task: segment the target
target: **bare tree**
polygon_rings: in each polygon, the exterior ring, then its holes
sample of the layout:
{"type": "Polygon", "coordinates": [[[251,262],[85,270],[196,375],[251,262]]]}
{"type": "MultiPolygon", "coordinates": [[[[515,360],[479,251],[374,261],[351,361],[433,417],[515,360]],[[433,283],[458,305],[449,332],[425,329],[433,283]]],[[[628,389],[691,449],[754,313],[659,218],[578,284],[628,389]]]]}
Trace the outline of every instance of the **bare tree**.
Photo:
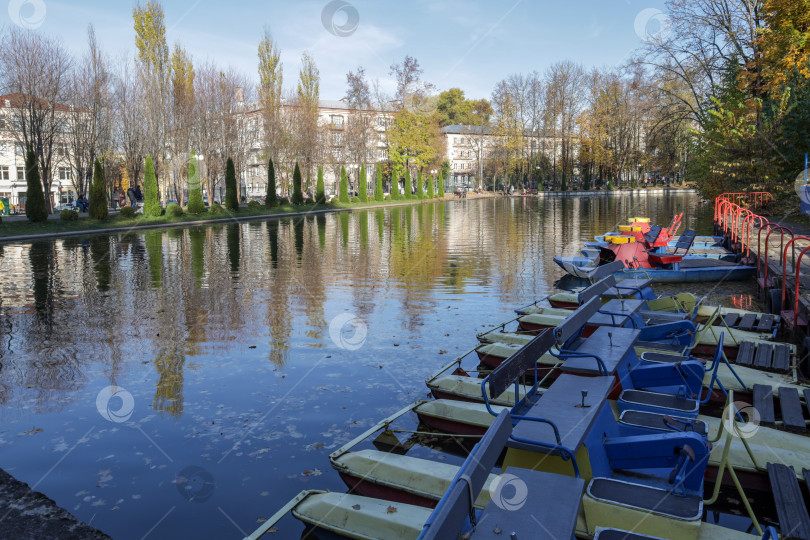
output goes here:
{"type": "Polygon", "coordinates": [[[46,198],[46,207],[49,213],[53,211],[51,196],[53,154],[54,146],[61,133],[65,132],[69,119],[69,108],[66,104],[72,59],[61,43],[56,40],[34,32],[13,27],[5,33],[0,41],[0,81],[13,112],[13,131],[18,142],[26,147],[31,146],[36,154],[46,198]]]}
{"type": "Polygon", "coordinates": [[[114,97],[116,116],[112,132],[114,144],[120,149],[125,158],[126,171],[131,183],[136,183],[142,175],[147,153],[146,146],[147,131],[143,121],[145,110],[145,92],[144,81],[130,57],[122,57],[118,64],[116,71],[116,85],[114,97]]]}
{"type": "Polygon", "coordinates": [[[69,80],[71,103],[70,121],[68,125],[68,135],[70,146],[68,157],[73,170],[72,182],[77,193],[87,193],[93,174],[93,163],[97,157],[104,156],[105,161],[109,161],[112,148],[112,117],[116,108],[116,94],[119,84],[119,79],[113,75],[108,60],[101,51],[97,43],[93,26],[88,25],[88,49],[81,61],[74,69],[69,80]]]}

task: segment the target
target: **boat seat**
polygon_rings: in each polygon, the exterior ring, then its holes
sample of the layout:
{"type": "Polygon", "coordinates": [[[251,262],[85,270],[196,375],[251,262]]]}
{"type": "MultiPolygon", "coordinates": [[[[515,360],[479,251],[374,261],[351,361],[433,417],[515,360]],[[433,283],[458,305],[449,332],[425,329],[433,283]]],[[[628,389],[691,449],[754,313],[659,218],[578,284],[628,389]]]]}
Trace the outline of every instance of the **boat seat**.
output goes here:
{"type": "Polygon", "coordinates": [[[594,499],[612,504],[635,508],[641,511],[664,516],[680,520],[700,520],[703,508],[703,501],[701,497],[695,496],[683,496],[664,489],[612,478],[593,478],[587,488],[587,494],[594,499]]]}
{"type": "Polygon", "coordinates": [[[682,355],[685,349],[684,345],[664,343],[652,341],[642,341],[640,340],[635,343],[635,348],[646,349],[650,349],[654,351],[667,351],[675,354],[682,355]]]}
{"type": "Polygon", "coordinates": [[[511,476],[522,482],[519,493],[514,486],[515,496],[512,495],[512,487],[505,487],[500,501],[494,500],[489,503],[478,520],[478,524],[471,536],[471,540],[503,540],[506,532],[519,539],[556,540],[566,538],[573,538],[585,486],[584,479],[514,467],[507,467],[502,478],[511,476]],[[517,510],[510,505],[503,504],[502,499],[521,495],[523,488],[528,495],[525,505],[517,510]]]}
{"type": "Polygon", "coordinates": [[[611,274],[608,275],[580,292],[578,296],[580,305],[584,304],[592,298],[601,298],[604,292],[613,287],[616,283],[615,277],[611,274]]]}
{"type": "Polygon", "coordinates": [[[602,298],[606,299],[634,297],[639,298],[642,291],[650,286],[652,282],[652,278],[628,278],[617,281],[616,286],[612,287],[603,293],[602,298]]]}
{"type": "Polygon", "coordinates": [[[634,410],[626,410],[619,416],[619,423],[623,425],[648,429],[658,430],[667,432],[678,431],[692,431],[704,436],[708,436],[708,427],[705,422],[691,418],[683,418],[644,411],[634,410]]]}
{"type": "MultiPolygon", "coordinates": [[[[578,347],[570,352],[579,355],[591,355],[598,356],[604,364],[608,375],[613,375],[622,361],[630,355],[635,355],[633,348],[637,338],[641,331],[636,329],[616,327],[609,327],[601,326],[578,347]]],[[[585,375],[600,375],[600,366],[592,356],[586,357],[573,357],[566,359],[561,368],[563,372],[585,375]]]]}
{"type": "MultiPolygon", "coordinates": [[[[533,496],[521,507],[515,508],[502,502],[505,497],[496,498],[500,486],[490,485],[493,492],[493,499],[484,509],[478,520],[478,526],[470,538],[477,540],[502,538],[495,533],[495,529],[515,531],[519,538],[539,538],[544,539],[571,538],[574,532],[585,484],[583,479],[561,475],[508,467],[500,481],[516,476],[520,483],[520,487],[533,496]],[[538,522],[544,526],[537,527],[538,522]]],[[[458,537],[470,517],[472,499],[478,495],[488,478],[512,429],[509,413],[503,410],[461,467],[439,503],[425,523],[420,539],[441,539],[458,537]]]]}
{"type": "Polygon", "coordinates": [[[643,535],[615,528],[597,528],[596,534],[594,535],[593,540],[664,540],[660,537],[643,535]]]}
{"type": "Polygon", "coordinates": [[[705,359],[664,352],[646,351],[641,354],[641,360],[643,361],[663,363],[673,363],[692,360],[697,360],[706,363],[705,359]]]}
{"type": "Polygon", "coordinates": [[[778,463],[767,463],[767,469],[781,531],[781,538],[790,539],[810,540],[810,519],[795,472],[791,466],[778,463]]]}
{"type": "Polygon", "coordinates": [[[699,401],[695,399],[680,397],[675,395],[643,390],[628,389],[621,392],[618,401],[618,406],[620,411],[624,411],[629,409],[660,413],[672,413],[678,415],[690,417],[696,417],[699,411],[699,401]]]}
{"type": "Polygon", "coordinates": [[[684,313],[674,312],[667,312],[648,310],[642,310],[638,312],[648,325],[655,325],[681,321],[687,319],[688,315],[684,313]]]}

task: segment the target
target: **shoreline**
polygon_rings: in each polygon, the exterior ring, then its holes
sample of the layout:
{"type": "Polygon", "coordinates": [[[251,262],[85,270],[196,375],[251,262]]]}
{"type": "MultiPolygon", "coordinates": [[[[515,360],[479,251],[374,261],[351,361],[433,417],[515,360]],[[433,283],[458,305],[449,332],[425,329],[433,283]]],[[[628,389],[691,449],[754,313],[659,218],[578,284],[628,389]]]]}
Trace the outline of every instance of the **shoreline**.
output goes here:
{"type": "MultiPolygon", "coordinates": [[[[35,241],[44,239],[122,233],[135,231],[217,224],[223,222],[239,222],[312,215],[318,215],[326,213],[376,209],[472,199],[498,198],[506,196],[497,192],[488,192],[480,193],[469,192],[465,199],[461,199],[452,194],[445,193],[444,198],[405,200],[383,202],[377,201],[365,203],[350,203],[346,206],[329,206],[325,208],[315,205],[309,210],[294,209],[247,215],[233,215],[157,223],[129,224],[131,225],[83,229],[68,231],[60,231],[8,236],[0,236],[0,244],[35,241]]],[[[543,191],[533,194],[514,194],[507,197],[534,197],[538,198],[627,194],[660,194],[672,192],[694,192],[694,188],[649,188],[645,189],[570,191],[543,191]]],[[[60,221],[56,219],[48,221],[60,221]]]]}

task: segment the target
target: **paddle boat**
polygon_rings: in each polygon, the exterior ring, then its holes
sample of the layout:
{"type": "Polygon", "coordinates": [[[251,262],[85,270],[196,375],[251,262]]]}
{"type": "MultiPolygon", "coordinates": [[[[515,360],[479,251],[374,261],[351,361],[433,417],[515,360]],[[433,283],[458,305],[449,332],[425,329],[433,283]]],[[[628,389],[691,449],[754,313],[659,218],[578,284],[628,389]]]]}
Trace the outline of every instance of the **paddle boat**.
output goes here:
{"type": "MultiPolygon", "coordinates": [[[[543,417],[514,415],[514,409],[486,407],[489,424],[503,429],[503,417],[508,411],[516,425],[506,444],[507,448],[503,466],[504,475],[529,470],[584,480],[589,486],[582,498],[583,506],[576,519],[576,536],[591,537],[604,527],[632,529],[636,533],[661,535],[666,530],[666,538],[752,538],[747,535],[701,521],[703,478],[709,454],[714,451],[707,439],[708,428],[699,421],[640,412],[624,413],[618,422],[606,398],[614,384],[612,377],[580,377],[567,373],[537,400],[530,389],[515,405],[531,403],[530,411],[539,413],[543,417]],[[638,528],[637,518],[642,516],[646,526],[638,528]],[[686,507],[693,509],[688,516],[683,513],[686,507]]],[[[441,508],[447,492],[465,474],[454,465],[373,450],[352,451],[357,443],[381,428],[386,430],[394,418],[390,417],[329,456],[331,462],[355,493],[382,497],[389,501],[431,507],[441,498],[437,510],[441,508]]],[[[531,357],[550,345],[547,334],[536,337],[527,348],[485,379],[481,386],[489,386],[491,393],[496,394],[512,385],[513,374],[523,371],[531,362],[531,357]]],[[[489,508],[500,501],[503,477],[491,474],[480,482],[482,489],[467,495],[466,500],[476,508],[489,508]]],[[[546,477],[548,484],[540,493],[554,491],[552,477],[546,477]]],[[[537,538],[538,530],[521,537],[537,538]]],[[[338,516],[342,517],[343,509],[338,507],[338,516]]],[[[485,439],[491,435],[488,429],[484,434],[485,439]]]]}
{"type": "Polygon", "coordinates": [[[600,266],[617,260],[622,263],[622,268],[615,272],[617,279],[626,278],[649,279],[653,282],[687,282],[741,280],[753,277],[756,270],[753,266],[742,265],[734,262],[700,256],[689,257],[689,251],[695,238],[695,231],[686,231],[677,243],[673,252],[665,248],[655,247],[655,239],[661,232],[660,227],[652,227],[644,242],[637,242],[633,236],[625,235],[609,237],[610,241],[604,246],[600,247],[599,254],[593,257],[554,257],[554,261],[567,273],[575,277],[588,279],[600,266]]]}
{"type": "MultiPolygon", "coordinates": [[[[763,331],[757,332],[730,327],[728,323],[736,324],[741,318],[732,316],[720,317],[722,312],[719,308],[702,324],[689,319],[699,311],[700,301],[690,304],[694,308],[688,309],[685,302],[678,304],[685,308],[680,311],[664,311],[646,309],[652,303],[668,308],[671,303],[646,299],[653,296],[649,286],[641,288],[623,285],[625,281],[617,283],[612,273],[578,293],[577,302],[585,302],[599,296],[604,304],[587,324],[583,335],[587,337],[597,326],[604,325],[632,327],[642,329],[640,346],[652,349],[666,349],[683,353],[687,346],[695,355],[714,355],[719,330],[724,328],[726,333],[726,354],[729,359],[734,359],[743,343],[750,343],[751,352],[775,338],[777,329],[773,324],[774,317],[765,317],[757,324],[763,331]],[[770,332],[766,333],[766,323],[770,332]]],[[[571,312],[567,310],[540,307],[536,303],[517,310],[518,332],[531,333],[560,324],[571,312]]],[[[786,371],[791,367],[790,358],[796,347],[786,344],[772,344],[766,368],[774,367],[778,371],[786,371]]],[[[519,344],[528,337],[512,335],[504,329],[509,322],[499,325],[501,332],[492,331],[479,335],[479,340],[485,343],[508,343],[519,344]]],[[[488,354],[499,348],[483,345],[478,353],[488,354]]],[[[744,323],[749,327],[756,323],[754,316],[746,315],[744,323]]]]}

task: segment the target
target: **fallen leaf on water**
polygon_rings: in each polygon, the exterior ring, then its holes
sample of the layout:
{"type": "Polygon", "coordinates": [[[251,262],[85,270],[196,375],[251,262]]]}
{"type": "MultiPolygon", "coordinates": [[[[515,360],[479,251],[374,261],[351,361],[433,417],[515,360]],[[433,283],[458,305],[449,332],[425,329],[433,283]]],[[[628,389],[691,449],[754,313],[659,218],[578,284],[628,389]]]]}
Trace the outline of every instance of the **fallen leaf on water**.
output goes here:
{"type": "Polygon", "coordinates": [[[447,353],[449,351],[444,350],[440,350],[439,353],[439,354],[443,354],[442,355],[447,353]]]}
{"type": "Polygon", "coordinates": [[[43,428],[33,428],[30,430],[25,431],[18,435],[22,435],[33,434],[38,433],[43,431],[43,428]]]}
{"type": "Polygon", "coordinates": [[[393,506],[388,506],[387,509],[387,513],[395,513],[397,512],[397,508],[393,506]]]}

